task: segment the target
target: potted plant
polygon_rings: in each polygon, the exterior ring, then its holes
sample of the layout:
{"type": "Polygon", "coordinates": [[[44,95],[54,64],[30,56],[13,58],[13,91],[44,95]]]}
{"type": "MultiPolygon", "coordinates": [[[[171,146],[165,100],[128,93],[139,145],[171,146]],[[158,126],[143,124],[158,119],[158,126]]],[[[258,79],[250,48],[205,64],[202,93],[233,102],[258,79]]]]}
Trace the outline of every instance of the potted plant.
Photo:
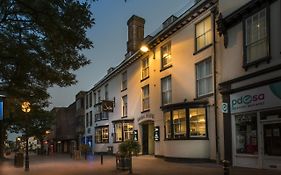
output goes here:
{"type": "Polygon", "coordinates": [[[131,140],[127,140],[123,142],[119,145],[119,150],[116,155],[116,165],[117,169],[125,170],[129,170],[130,173],[132,173],[132,155],[137,155],[140,151],[140,144],[136,141],[131,140]]]}

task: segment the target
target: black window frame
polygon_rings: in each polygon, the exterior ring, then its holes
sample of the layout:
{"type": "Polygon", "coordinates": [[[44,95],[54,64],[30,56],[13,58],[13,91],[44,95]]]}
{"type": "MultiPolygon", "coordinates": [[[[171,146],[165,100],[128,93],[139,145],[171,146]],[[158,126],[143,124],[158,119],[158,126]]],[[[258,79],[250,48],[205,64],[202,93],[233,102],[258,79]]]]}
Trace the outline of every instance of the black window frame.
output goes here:
{"type": "Polygon", "coordinates": [[[96,144],[100,144],[109,143],[109,135],[110,137],[109,132],[109,125],[105,125],[103,126],[99,126],[95,127],[95,142],[96,144]],[[103,135],[102,130],[103,128],[107,128],[108,134],[107,132],[108,136],[107,141],[104,142],[102,138],[103,135]],[[101,140],[99,141],[97,141],[97,137],[96,132],[99,128],[101,131],[101,138],[100,136],[101,140]]]}

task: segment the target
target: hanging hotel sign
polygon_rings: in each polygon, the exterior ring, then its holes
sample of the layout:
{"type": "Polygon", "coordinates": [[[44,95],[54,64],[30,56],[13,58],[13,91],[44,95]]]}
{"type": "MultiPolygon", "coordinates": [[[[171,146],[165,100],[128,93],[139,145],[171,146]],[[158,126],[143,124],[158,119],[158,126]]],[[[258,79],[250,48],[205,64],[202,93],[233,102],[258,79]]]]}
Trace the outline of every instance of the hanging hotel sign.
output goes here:
{"type": "Polygon", "coordinates": [[[102,103],[102,111],[105,112],[113,112],[114,102],[115,101],[103,100],[102,103]]]}
{"type": "Polygon", "coordinates": [[[248,90],[233,94],[230,95],[230,105],[231,113],[243,112],[262,109],[273,107],[281,106],[281,82],[277,82],[269,85],[256,88],[248,90]]]}
{"type": "Polygon", "coordinates": [[[134,141],[138,141],[138,130],[134,130],[133,133],[133,139],[134,141]]]}
{"type": "Polygon", "coordinates": [[[145,113],[147,114],[144,114],[139,117],[138,118],[137,120],[140,124],[142,121],[149,120],[154,120],[154,114],[150,113],[145,113]]]}
{"type": "Polygon", "coordinates": [[[160,141],[160,130],[159,126],[155,126],[154,129],[154,140],[156,141],[160,141]]]}

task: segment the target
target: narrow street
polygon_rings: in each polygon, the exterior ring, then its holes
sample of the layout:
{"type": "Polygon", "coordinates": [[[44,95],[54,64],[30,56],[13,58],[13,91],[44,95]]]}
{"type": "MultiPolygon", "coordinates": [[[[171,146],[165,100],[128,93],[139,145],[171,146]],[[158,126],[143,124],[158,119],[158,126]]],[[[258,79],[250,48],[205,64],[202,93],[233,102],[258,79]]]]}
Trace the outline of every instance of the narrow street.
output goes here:
{"type": "MultiPolygon", "coordinates": [[[[128,174],[128,171],[117,171],[115,167],[115,156],[104,156],[104,161],[102,166],[100,163],[100,156],[94,156],[88,159],[92,160],[75,160],[71,159],[69,155],[63,154],[59,154],[51,156],[44,156],[30,155],[30,171],[25,173],[24,168],[14,168],[12,156],[7,160],[0,162],[0,175],[69,175],[93,175],[128,174]]],[[[179,175],[183,174],[194,175],[223,175],[223,171],[222,167],[217,165],[213,163],[179,163],[164,161],[163,159],[157,158],[153,156],[139,156],[133,158],[133,174],[140,175],[173,175],[171,174],[179,175]]],[[[232,168],[229,175],[279,175],[281,172],[270,170],[261,170],[246,168],[232,168]]]]}

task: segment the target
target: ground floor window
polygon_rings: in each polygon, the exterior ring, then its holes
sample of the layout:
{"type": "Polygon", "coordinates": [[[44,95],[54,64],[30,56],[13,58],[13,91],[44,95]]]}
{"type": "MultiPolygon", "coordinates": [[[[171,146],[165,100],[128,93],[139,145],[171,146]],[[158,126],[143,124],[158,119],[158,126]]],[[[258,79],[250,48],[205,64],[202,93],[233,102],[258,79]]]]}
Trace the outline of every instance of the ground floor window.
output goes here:
{"type": "Polygon", "coordinates": [[[122,121],[118,122],[114,122],[114,142],[120,142],[128,140],[133,138],[133,122],[125,121],[122,121]]]}
{"type": "Polygon", "coordinates": [[[255,113],[247,113],[243,114],[235,115],[236,136],[236,151],[237,153],[248,154],[258,154],[258,149],[257,130],[257,114],[255,113]]]}
{"type": "Polygon", "coordinates": [[[109,130],[108,128],[110,127],[106,126],[101,126],[103,127],[96,127],[95,130],[95,143],[108,143],[109,141],[109,130]]]}
{"type": "Polygon", "coordinates": [[[207,137],[207,122],[206,111],[206,107],[190,107],[189,106],[175,109],[171,109],[164,111],[164,122],[165,138],[168,139],[206,139],[207,137]]]}

